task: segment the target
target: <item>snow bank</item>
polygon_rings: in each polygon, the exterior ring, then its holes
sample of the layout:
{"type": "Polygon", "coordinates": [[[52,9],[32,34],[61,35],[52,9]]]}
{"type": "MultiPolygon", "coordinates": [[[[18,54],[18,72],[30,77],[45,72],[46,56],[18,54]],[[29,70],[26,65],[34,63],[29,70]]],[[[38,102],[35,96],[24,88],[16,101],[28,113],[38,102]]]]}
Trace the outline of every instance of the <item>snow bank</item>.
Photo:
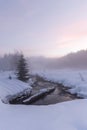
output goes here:
{"type": "Polygon", "coordinates": [[[87,100],[83,99],[85,100],[80,100],[63,103],[58,104],[54,105],[44,106],[26,106],[21,105],[14,106],[2,104],[0,101],[0,130],[87,130],[87,100]]]}
{"type": "Polygon", "coordinates": [[[24,100],[23,103],[28,103],[28,104],[33,102],[48,94],[49,93],[53,92],[55,89],[55,87],[51,87],[53,88],[48,88],[40,89],[40,91],[32,96],[24,100]]]}
{"type": "Polygon", "coordinates": [[[28,91],[32,89],[31,88],[28,84],[23,82],[16,79],[15,78],[12,72],[1,72],[0,75],[0,97],[2,100],[6,100],[6,97],[17,94],[18,93],[23,92],[25,89],[27,91],[28,88],[28,91]],[[9,77],[10,74],[12,77],[12,79],[7,78],[9,77]]]}
{"type": "Polygon", "coordinates": [[[57,82],[61,83],[66,86],[69,87],[71,87],[70,92],[73,93],[77,93],[79,97],[80,96],[86,98],[87,98],[87,70],[81,71],[83,70],[46,70],[44,71],[35,71],[31,73],[33,74],[37,74],[43,77],[48,80],[55,82],[57,82]]]}

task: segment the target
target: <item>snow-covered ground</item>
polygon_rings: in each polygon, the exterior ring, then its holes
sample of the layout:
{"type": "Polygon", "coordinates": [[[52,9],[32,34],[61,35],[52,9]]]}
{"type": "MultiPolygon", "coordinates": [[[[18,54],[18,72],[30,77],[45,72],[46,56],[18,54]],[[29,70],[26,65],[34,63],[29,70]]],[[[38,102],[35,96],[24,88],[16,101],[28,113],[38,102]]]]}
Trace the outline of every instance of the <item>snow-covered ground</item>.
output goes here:
{"type": "Polygon", "coordinates": [[[2,104],[4,103],[0,102],[0,130],[87,130],[87,101],[85,98],[84,100],[80,100],[63,103],[58,104],[54,105],[44,106],[26,106],[20,105],[14,106],[16,105],[12,105],[2,104]]]}
{"type": "Polygon", "coordinates": [[[79,97],[80,96],[86,98],[87,98],[87,70],[72,70],[66,69],[68,70],[43,70],[43,71],[41,70],[33,71],[32,74],[37,74],[47,79],[48,80],[50,80],[54,82],[58,82],[63,84],[68,87],[72,87],[71,88],[69,91],[72,93],[77,93],[79,97]]]}
{"type": "Polygon", "coordinates": [[[28,84],[21,81],[17,80],[13,74],[13,72],[0,72],[0,96],[1,100],[4,100],[5,102],[6,98],[6,97],[14,95],[21,92],[25,90],[27,91],[28,88],[28,91],[32,89],[31,88],[28,84]],[[12,76],[12,79],[9,79],[9,75],[12,76]]]}
{"type": "MultiPolygon", "coordinates": [[[[83,99],[81,100],[76,100],[68,102],[45,106],[37,106],[27,105],[29,106],[21,105],[11,105],[2,103],[0,99],[0,130],[87,130],[87,99],[83,99]]],[[[38,72],[38,74],[50,80],[57,82],[61,82],[68,86],[72,86],[73,89],[75,89],[77,90],[74,91],[79,92],[79,87],[82,93],[83,92],[87,94],[86,84],[87,82],[86,78],[87,76],[87,72],[85,71],[68,71],[62,70],[64,71],[55,71],[47,72],[45,71],[44,73],[38,72]],[[78,89],[75,87],[78,86],[78,89]]],[[[16,80],[13,74],[9,72],[1,72],[0,75],[0,98],[2,98],[10,94],[15,94],[22,91],[26,88],[31,88],[27,84],[20,81],[16,80]],[[8,79],[9,75],[12,75],[12,80],[8,79]]]]}

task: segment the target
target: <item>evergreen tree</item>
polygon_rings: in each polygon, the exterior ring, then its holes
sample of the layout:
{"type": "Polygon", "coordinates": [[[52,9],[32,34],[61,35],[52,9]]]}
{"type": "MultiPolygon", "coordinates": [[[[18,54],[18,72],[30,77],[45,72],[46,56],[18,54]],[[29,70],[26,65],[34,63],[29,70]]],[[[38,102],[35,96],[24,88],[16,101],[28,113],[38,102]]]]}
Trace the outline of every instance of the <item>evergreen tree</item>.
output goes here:
{"type": "Polygon", "coordinates": [[[26,82],[29,78],[29,72],[27,64],[25,59],[23,55],[24,54],[21,54],[17,65],[17,78],[22,81],[26,82]]]}

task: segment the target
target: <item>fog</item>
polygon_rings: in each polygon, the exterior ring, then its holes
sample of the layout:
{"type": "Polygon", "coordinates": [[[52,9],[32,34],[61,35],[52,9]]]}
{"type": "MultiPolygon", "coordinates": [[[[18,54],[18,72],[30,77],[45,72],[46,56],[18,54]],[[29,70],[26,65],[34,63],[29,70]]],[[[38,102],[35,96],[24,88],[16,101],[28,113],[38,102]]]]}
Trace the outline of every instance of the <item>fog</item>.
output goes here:
{"type": "Polygon", "coordinates": [[[79,51],[75,53],[71,53],[67,55],[60,58],[52,58],[38,57],[32,57],[28,59],[29,62],[31,67],[33,68],[31,69],[45,69],[43,70],[48,69],[87,69],[87,50],[82,50],[80,51],[79,51]]]}
{"type": "MultiPolygon", "coordinates": [[[[43,70],[45,71],[47,69],[87,69],[87,50],[81,50],[83,51],[79,51],[75,53],[71,53],[65,56],[58,58],[53,58],[37,57],[30,57],[26,58],[27,60],[28,65],[29,63],[29,69],[32,70],[43,70]]],[[[0,70],[15,70],[16,68],[16,64],[18,61],[18,56],[19,54],[17,53],[15,54],[6,54],[2,57],[0,57],[0,70]]]]}

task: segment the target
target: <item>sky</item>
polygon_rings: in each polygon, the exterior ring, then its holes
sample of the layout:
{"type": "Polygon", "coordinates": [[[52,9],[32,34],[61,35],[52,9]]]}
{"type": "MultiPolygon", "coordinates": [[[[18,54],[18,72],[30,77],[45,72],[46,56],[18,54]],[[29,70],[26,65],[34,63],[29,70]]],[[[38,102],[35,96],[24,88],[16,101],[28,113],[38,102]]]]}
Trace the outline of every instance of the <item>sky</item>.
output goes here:
{"type": "Polygon", "coordinates": [[[24,54],[28,56],[36,56],[55,57],[59,57],[67,54],[68,53],[75,52],[79,50],[86,49],[87,47],[87,0],[0,0],[0,52],[1,56],[2,54],[10,52],[11,53],[16,50],[19,51],[23,51],[24,54]]]}

